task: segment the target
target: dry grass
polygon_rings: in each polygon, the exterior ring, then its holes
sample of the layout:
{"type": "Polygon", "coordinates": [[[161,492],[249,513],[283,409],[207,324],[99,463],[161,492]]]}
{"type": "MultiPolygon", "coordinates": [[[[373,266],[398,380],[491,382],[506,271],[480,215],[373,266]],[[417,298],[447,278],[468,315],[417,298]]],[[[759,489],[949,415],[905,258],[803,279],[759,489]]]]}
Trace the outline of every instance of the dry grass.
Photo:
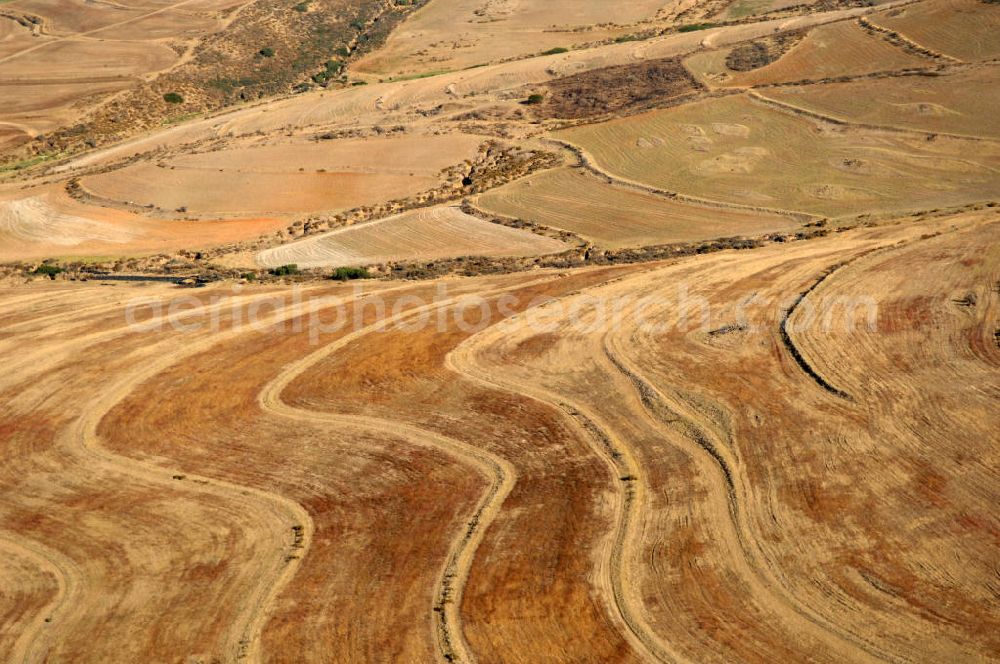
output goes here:
{"type": "Polygon", "coordinates": [[[995,58],[1000,54],[1000,44],[997,35],[1000,30],[1000,13],[993,4],[979,0],[936,0],[932,2],[923,2],[873,15],[872,20],[876,24],[897,32],[923,46],[946,55],[970,62],[995,58]]]}
{"type": "Polygon", "coordinates": [[[342,210],[415,194],[433,187],[438,183],[436,178],[402,175],[374,175],[351,173],[252,173],[208,171],[193,169],[170,170],[143,163],[111,174],[85,178],[83,185],[98,196],[117,201],[156,206],[167,211],[185,207],[191,214],[204,215],[291,214],[342,210]]]}
{"type": "Polygon", "coordinates": [[[736,20],[776,11],[801,4],[816,4],[807,2],[802,3],[797,0],[737,0],[726,4],[724,9],[714,16],[712,20],[736,20]]]}
{"type": "Polygon", "coordinates": [[[819,80],[830,77],[865,74],[902,69],[909,67],[925,67],[930,63],[927,59],[909,53],[865,31],[854,21],[844,21],[814,28],[797,44],[775,62],[751,71],[739,72],[730,70],[726,65],[726,59],[731,49],[725,49],[696,54],[685,60],[685,64],[697,78],[707,85],[715,87],[743,87],[808,80],[819,80]]]}
{"type": "Polygon", "coordinates": [[[184,59],[170,44],[186,47],[225,25],[220,11],[244,5],[246,0],[215,0],[146,2],[127,0],[109,5],[73,0],[16,0],[3,5],[5,12],[14,17],[33,16],[38,23],[24,25],[8,18],[3,19],[0,31],[4,38],[0,50],[0,87],[17,103],[5,106],[0,113],[0,121],[22,125],[30,136],[50,132],[77,122],[108,93],[122,91],[139,85],[142,80],[169,70],[184,59]]]}
{"type": "Polygon", "coordinates": [[[481,138],[453,134],[449,136],[411,136],[316,142],[303,140],[261,147],[236,145],[205,153],[181,155],[174,159],[159,160],[154,164],[144,162],[83,179],[84,188],[103,198],[142,205],[152,205],[167,211],[185,208],[192,214],[211,215],[274,215],[336,211],[408,197],[441,185],[440,170],[474,157],[481,138]]]}
{"type": "Polygon", "coordinates": [[[14,0],[4,5],[7,10],[28,12],[44,18],[46,22],[46,32],[58,37],[72,36],[82,33],[93,33],[107,39],[109,35],[105,30],[113,29],[115,38],[123,39],[148,40],[157,38],[185,36],[188,31],[204,32],[218,25],[217,12],[244,4],[243,0],[197,0],[180,5],[174,0],[123,0],[111,8],[82,0],[14,0]]]}
{"type": "Polygon", "coordinates": [[[604,39],[624,33],[621,28],[615,29],[614,24],[625,25],[654,16],[663,4],[657,0],[637,0],[626,5],[613,6],[599,0],[553,0],[539,4],[510,0],[458,0],[444,4],[431,3],[417,12],[389,38],[384,48],[361,61],[357,70],[385,78],[439,71],[451,71],[503,59],[539,53],[554,48],[568,48],[575,44],[604,39]]]}
{"type": "Polygon", "coordinates": [[[787,217],[688,204],[626,187],[612,185],[583,170],[563,169],[541,174],[490,192],[477,198],[477,205],[496,213],[575,233],[601,247],[616,248],[694,241],[786,230],[799,225],[787,217]]]}
{"type": "MultiPolygon", "coordinates": [[[[1000,661],[996,568],[1000,397],[1000,211],[984,203],[1000,190],[993,67],[920,60],[944,74],[768,88],[754,93],[721,89],[661,108],[676,79],[672,59],[818,27],[775,63],[746,73],[766,82],[900,68],[920,49],[862,32],[853,21],[866,12],[876,23],[928,15],[902,37],[947,51],[939,24],[970,30],[969,52],[987,53],[973,19],[995,9],[951,2],[833,9],[825,2],[804,15],[687,32],[504,63],[495,60],[660,24],[677,15],[750,14],[785,2],[651,3],[431,0],[364,64],[375,76],[490,61],[490,65],[433,77],[295,95],[168,127],[61,164],[58,170],[8,172],[0,193],[0,261],[84,255],[107,269],[192,270],[228,278],[189,290],[162,283],[78,282],[0,265],[0,662],[454,662],[487,664],[689,662],[970,662],[1000,661]],[[566,99],[611,114],[655,110],[593,123],[538,118],[520,101],[549,84],[566,99]],[[369,278],[342,285],[308,274],[239,278],[258,257],[262,265],[336,266],[386,262],[369,278]],[[440,203],[465,196],[472,206],[527,221],[493,224],[440,203]],[[663,8],[660,20],[626,28],[596,22],[640,20],[663,8]],[[379,203],[329,218],[310,212],[379,203]],[[773,241],[710,241],[771,232],[773,241]],[[826,224],[781,210],[837,217],[826,224]],[[594,244],[565,251],[574,234],[594,244]],[[557,148],[552,134],[582,149],[557,148]]],[[[62,35],[68,48],[163,45],[170,29],[201,31],[235,0],[101,2],[18,0],[1,8],[49,13],[37,39],[0,22],[0,60],[38,39],[30,74],[44,76],[44,52],[62,35]]],[[[283,0],[258,0],[212,43],[235,53],[259,35],[287,35],[315,55],[300,33],[337,7],[379,10],[373,41],[410,7],[313,0],[299,11],[283,0]]],[[[9,103],[40,123],[56,116],[27,93],[9,103]]],[[[0,141],[24,141],[32,127],[0,123],[0,141]]],[[[359,34],[347,13],[329,38],[359,34]]],[[[142,110],[128,91],[113,109],[142,110]]],[[[114,75],[140,75],[123,56],[114,75]]],[[[235,72],[249,59],[198,72],[235,72]]],[[[275,73],[299,55],[275,54],[275,73]]],[[[246,89],[263,90],[282,78],[263,78],[246,89]]]]}
{"type": "Polygon", "coordinates": [[[771,89],[761,92],[767,97],[817,113],[856,123],[903,128],[936,133],[948,133],[979,137],[1000,138],[1000,119],[990,111],[1000,105],[1000,67],[983,67],[932,77],[903,77],[808,86],[771,89]]]}
{"type": "Polygon", "coordinates": [[[567,245],[555,240],[481,220],[465,214],[454,206],[418,210],[357,226],[349,227],[264,251],[256,257],[258,263],[267,267],[295,264],[302,268],[352,266],[407,260],[428,260],[469,255],[484,256],[518,256],[553,253],[568,249],[567,245]]]}
{"type": "MultiPolygon", "coordinates": [[[[615,44],[563,54],[474,68],[427,78],[377,83],[330,92],[304,94],[274,101],[266,105],[235,109],[225,115],[196,119],[69,160],[63,169],[104,165],[137,154],[161,148],[182,148],[190,143],[217,139],[231,134],[278,133],[293,127],[301,129],[377,125],[388,126],[401,122],[417,127],[434,124],[434,112],[444,115],[473,113],[501,106],[507,109],[523,109],[517,102],[524,99],[529,91],[526,86],[540,85],[552,80],[605,67],[632,64],[637,60],[670,58],[688,54],[705,44],[718,47],[772,34],[776,28],[789,29],[803,28],[831,20],[831,14],[810,14],[796,19],[729,26],[703,31],[676,33],[644,42],[615,44]]],[[[856,14],[860,9],[831,13],[836,17],[856,14]]]]}
{"type": "Polygon", "coordinates": [[[1000,182],[997,178],[1000,151],[991,143],[979,145],[973,154],[968,151],[967,142],[883,134],[827,125],[767,107],[742,95],[693,103],[688,105],[561,132],[559,136],[585,149],[600,166],[617,176],[669,190],[725,202],[772,207],[833,216],[875,211],[925,209],[994,198],[1000,182]]]}

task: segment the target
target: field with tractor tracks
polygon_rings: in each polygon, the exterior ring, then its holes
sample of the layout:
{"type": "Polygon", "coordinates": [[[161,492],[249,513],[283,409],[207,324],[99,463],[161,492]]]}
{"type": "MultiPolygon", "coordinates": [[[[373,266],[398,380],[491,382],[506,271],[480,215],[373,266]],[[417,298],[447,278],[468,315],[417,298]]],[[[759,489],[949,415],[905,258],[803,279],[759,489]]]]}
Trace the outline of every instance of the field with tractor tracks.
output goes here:
{"type": "Polygon", "coordinates": [[[0,662],[54,662],[570,664],[981,663],[1000,661],[1000,135],[996,55],[1000,4],[990,0],[669,0],[618,2],[552,0],[0,0],[0,662]]]}

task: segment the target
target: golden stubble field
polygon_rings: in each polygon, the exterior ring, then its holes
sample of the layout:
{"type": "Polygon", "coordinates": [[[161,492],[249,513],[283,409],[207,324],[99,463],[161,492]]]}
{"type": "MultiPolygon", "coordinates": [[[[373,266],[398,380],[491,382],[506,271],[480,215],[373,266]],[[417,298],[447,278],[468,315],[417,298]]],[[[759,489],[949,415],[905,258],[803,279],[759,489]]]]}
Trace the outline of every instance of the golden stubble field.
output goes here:
{"type": "Polygon", "coordinates": [[[892,210],[921,210],[967,202],[991,200],[999,189],[1000,143],[952,137],[937,138],[834,124],[817,124],[816,120],[767,103],[763,99],[744,93],[560,132],[558,136],[588,152],[600,168],[623,179],[723,203],[796,211],[831,217],[892,210]]]}
{"type": "MultiPolygon", "coordinates": [[[[995,3],[962,0],[879,3],[702,2],[632,3],[430,0],[346,70],[368,84],[312,90],[161,126],[120,142],[0,173],[0,630],[0,662],[524,662],[987,662],[999,660],[1000,476],[1000,148],[996,128],[995,3]],[[663,94],[635,82],[664,80],[663,94]]],[[[48,51],[76,67],[64,82],[31,83],[42,96],[57,88],[68,107],[42,100],[30,132],[77,112],[69,78],[87,95],[153,70],[161,46],[174,56],[244,4],[228,1],[93,3],[14,1],[0,11],[45,16],[41,24],[0,21],[0,65],[43,78],[48,51]],[[106,81],[93,72],[99,54],[110,64],[106,81]]],[[[306,4],[295,11],[313,19],[327,4],[306,4]]]]}
{"type": "Polygon", "coordinates": [[[583,169],[561,169],[544,173],[489,192],[475,199],[475,203],[486,210],[511,217],[524,218],[543,225],[576,233],[600,246],[610,248],[651,245],[792,230],[801,224],[790,216],[708,206],[669,200],[651,193],[610,183],[583,169]]]}
{"type": "Polygon", "coordinates": [[[6,554],[1,646],[10,661],[156,659],[339,661],[455,659],[504,662],[657,660],[828,661],[895,659],[977,661],[997,656],[997,615],[990,600],[995,546],[997,341],[1000,220],[994,212],[846,232],[810,242],[635,266],[367,286],[245,287],[219,285],[187,297],[165,286],[38,285],[4,291],[0,342],[9,361],[2,382],[5,453],[0,529],[6,554]],[[341,330],[331,318],[340,300],[348,303],[341,330]],[[601,314],[600,302],[621,304],[616,319],[601,314]],[[681,297],[696,307],[679,321],[681,297]]]}
{"type": "Polygon", "coordinates": [[[389,260],[414,259],[432,260],[438,258],[465,256],[526,256],[559,252],[570,248],[557,240],[478,219],[451,205],[415,211],[358,226],[349,227],[313,238],[309,238],[263,251],[256,257],[259,263],[268,267],[294,264],[300,267],[343,267],[382,262],[389,260]]]}

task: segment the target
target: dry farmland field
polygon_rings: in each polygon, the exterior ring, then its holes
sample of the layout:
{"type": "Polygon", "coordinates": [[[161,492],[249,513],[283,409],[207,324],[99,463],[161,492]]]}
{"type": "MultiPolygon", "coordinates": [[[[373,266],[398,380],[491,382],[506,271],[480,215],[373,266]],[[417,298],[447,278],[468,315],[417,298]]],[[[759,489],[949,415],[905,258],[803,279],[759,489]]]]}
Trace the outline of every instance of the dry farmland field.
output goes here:
{"type": "Polygon", "coordinates": [[[0,261],[39,260],[55,257],[101,257],[132,256],[203,248],[241,240],[279,231],[287,225],[287,220],[271,217],[203,218],[196,220],[175,220],[155,219],[128,211],[89,205],[73,199],[61,187],[43,186],[26,190],[4,190],[0,195],[0,261]]]}
{"type": "Polygon", "coordinates": [[[405,259],[432,259],[468,255],[494,256],[507,255],[532,255],[558,252],[569,248],[557,240],[541,237],[532,233],[487,222],[467,214],[455,207],[445,206],[414,211],[360,225],[343,228],[261,252],[257,260],[267,268],[293,264],[303,267],[343,267],[405,259]]]}
{"type": "Polygon", "coordinates": [[[475,202],[485,210],[510,217],[527,219],[538,224],[575,233],[603,247],[616,248],[704,240],[720,237],[751,235],[797,228],[799,224],[794,217],[685,203],[632,188],[614,185],[585,170],[561,169],[544,173],[495,190],[481,196],[475,202]]]}
{"type": "Polygon", "coordinates": [[[976,142],[942,137],[929,142],[925,136],[882,132],[846,125],[817,125],[815,120],[761,102],[759,98],[744,94],[716,98],[627,118],[563,131],[557,135],[590,154],[595,164],[610,175],[656,187],[731,204],[788,209],[825,216],[838,216],[896,209],[918,209],[993,198],[1000,187],[1000,143],[976,142]]]}
{"type": "Polygon", "coordinates": [[[635,0],[625,3],[611,3],[600,0],[551,0],[547,2],[525,2],[517,0],[453,0],[445,3],[428,3],[387,40],[385,48],[368,56],[360,65],[360,71],[383,76],[425,74],[429,72],[458,69],[555,49],[565,49],[579,43],[592,42],[629,33],[627,27],[640,21],[655,18],[665,4],[660,0],[635,0]]]}
{"type": "Polygon", "coordinates": [[[109,201],[150,205],[163,210],[213,215],[288,214],[340,210],[414,195],[439,185],[441,170],[474,157],[480,138],[454,135],[333,141],[302,140],[272,145],[223,147],[209,152],[180,155],[151,162],[143,162],[81,179],[81,186],[96,196],[109,201]]]}
{"type": "Polygon", "coordinates": [[[932,51],[950,58],[971,62],[997,58],[1000,53],[1000,44],[996,38],[996,32],[1000,27],[1000,18],[995,11],[984,11],[983,3],[970,0],[941,0],[940,2],[922,3],[878,13],[872,17],[872,23],[900,34],[905,38],[932,51]]]}
{"type": "Polygon", "coordinates": [[[978,0],[664,0],[631,2],[582,0],[14,0],[0,3],[0,628],[0,662],[218,664],[332,662],[555,664],[987,663],[1000,661],[1000,147],[996,56],[1000,3],[978,0]]]}
{"type": "Polygon", "coordinates": [[[887,80],[866,79],[847,82],[770,89],[762,93],[769,99],[841,121],[880,127],[909,129],[931,133],[1000,139],[1000,117],[988,110],[1000,106],[1000,66],[985,66],[932,77],[904,77],[887,80]]]}
{"type": "Polygon", "coordinates": [[[779,45],[769,46],[774,51],[788,50],[775,60],[767,62],[779,53],[768,53],[761,66],[750,69],[730,69],[726,64],[741,50],[754,51],[755,41],[719,50],[703,52],[686,59],[685,65],[707,85],[725,87],[745,87],[801,81],[805,79],[820,80],[833,77],[862,75],[887,70],[896,70],[919,67],[927,64],[927,60],[887,42],[878,36],[866,32],[856,21],[842,21],[814,29],[804,36],[790,38],[784,46],[779,45]]]}

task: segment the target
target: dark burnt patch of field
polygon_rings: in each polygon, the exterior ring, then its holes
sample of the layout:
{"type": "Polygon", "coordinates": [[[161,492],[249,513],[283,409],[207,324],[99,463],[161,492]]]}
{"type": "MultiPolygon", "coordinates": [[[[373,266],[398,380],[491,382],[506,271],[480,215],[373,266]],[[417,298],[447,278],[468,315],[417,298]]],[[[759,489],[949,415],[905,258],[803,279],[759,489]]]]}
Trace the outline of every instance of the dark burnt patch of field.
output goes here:
{"type": "Polygon", "coordinates": [[[533,104],[537,116],[544,118],[567,119],[579,119],[640,109],[696,92],[702,87],[682,65],[680,60],[671,58],[603,68],[553,80],[547,84],[543,98],[539,103],[533,104]]]}
{"type": "Polygon", "coordinates": [[[769,65],[780,58],[805,37],[806,31],[798,31],[764,38],[740,44],[731,50],[726,59],[726,65],[729,70],[742,72],[749,71],[769,65]]]}

